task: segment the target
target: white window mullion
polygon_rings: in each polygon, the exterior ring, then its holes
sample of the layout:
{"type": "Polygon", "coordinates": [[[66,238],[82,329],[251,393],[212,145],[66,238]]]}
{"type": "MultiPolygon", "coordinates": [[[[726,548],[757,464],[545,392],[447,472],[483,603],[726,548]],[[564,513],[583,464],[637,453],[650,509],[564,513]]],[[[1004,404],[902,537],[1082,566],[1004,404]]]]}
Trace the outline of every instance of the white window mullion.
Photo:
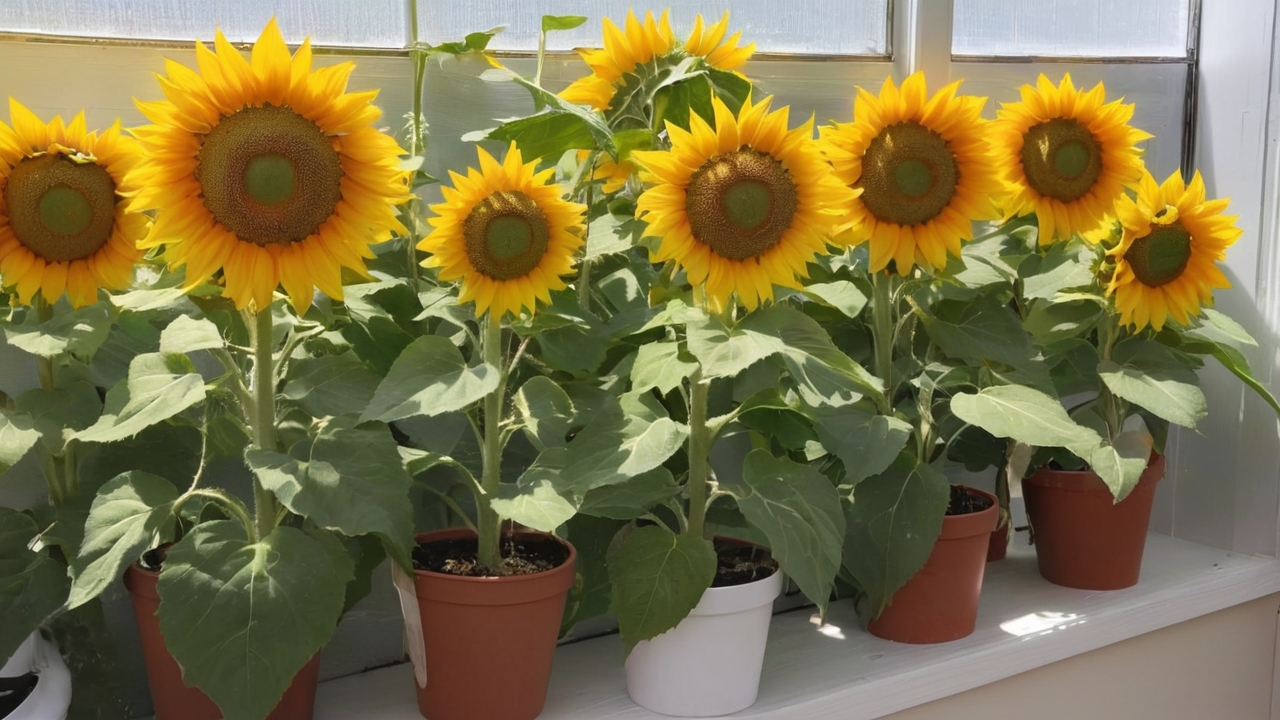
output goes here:
{"type": "Polygon", "coordinates": [[[924,71],[931,90],[941,87],[950,81],[951,69],[953,13],[953,0],[893,0],[893,50],[895,71],[901,79],[919,70],[924,71]]]}

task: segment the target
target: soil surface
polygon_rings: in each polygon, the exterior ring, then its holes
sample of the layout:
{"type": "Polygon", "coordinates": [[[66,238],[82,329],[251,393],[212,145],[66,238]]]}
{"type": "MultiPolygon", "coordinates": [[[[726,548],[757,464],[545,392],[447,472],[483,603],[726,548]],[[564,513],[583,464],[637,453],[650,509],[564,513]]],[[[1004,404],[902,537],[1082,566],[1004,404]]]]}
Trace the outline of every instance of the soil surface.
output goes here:
{"type": "Polygon", "coordinates": [[[969,492],[957,485],[952,485],[950,489],[950,500],[946,515],[960,515],[978,512],[985,510],[994,504],[990,499],[984,496],[969,492]]]}
{"type": "Polygon", "coordinates": [[[493,577],[534,574],[551,570],[563,564],[568,559],[568,551],[561,543],[549,537],[529,536],[516,538],[506,537],[501,541],[502,567],[497,569],[489,568],[480,564],[477,558],[479,542],[474,538],[465,538],[418,544],[413,551],[414,569],[453,575],[475,577],[493,577]]]}
{"type": "Polygon", "coordinates": [[[777,571],[778,565],[767,549],[754,546],[716,540],[715,545],[718,563],[716,574],[711,587],[729,587],[748,583],[766,578],[777,571]]]}

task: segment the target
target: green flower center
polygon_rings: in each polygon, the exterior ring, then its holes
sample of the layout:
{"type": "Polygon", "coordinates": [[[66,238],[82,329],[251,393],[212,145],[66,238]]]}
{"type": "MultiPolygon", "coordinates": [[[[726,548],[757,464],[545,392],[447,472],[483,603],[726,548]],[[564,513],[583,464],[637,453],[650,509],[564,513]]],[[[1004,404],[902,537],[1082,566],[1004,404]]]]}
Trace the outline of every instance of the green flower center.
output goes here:
{"type": "Polygon", "coordinates": [[[329,137],[313,122],[287,107],[266,105],[261,107],[246,107],[222,118],[202,140],[195,176],[200,185],[203,202],[216,221],[235,233],[240,240],[260,245],[297,243],[316,233],[334,213],[341,196],[342,162],[329,137]]]}
{"type": "Polygon", "coordinates": [[[1102,171],[1102,147],[1088,129],[1074,119],[1057,118],[1031,127],[1024,136],[1021,157],[1024,172],[1029,186],[1041,195],[1067,203],[1073,202],[1088,193],[1095,185],[1102,171]]]}
{"type": "Polygon", "coordinates": [[[30,251],[47,262],[68,262],[89,257],[107,243],[114,229],[116,195],[114,182],[105,169],[96,163],[79,161],[57,154],[45,154],[23,160],[15,166],[4,189],[4,197],[14,235],[30,251]]]}
{"type": "Polygon", "coordinates": [[[947,143],[939,134],[914,121],[905,121],[885,128],[870,142],[863,159],[862,175],[853,187],[863,189],[861,200],[869,212],[879,221],[911,226],[927,223],[942,213],[953,200],[959,180],[959,168],[954,155],[947,143]]]}
{"type": "Polygon", "coordinates": [[[549,246],[549,227],[545,216],[535,200],[520,191],[499,191],[491,194],[473,207],[463,223],[463,232],[468,258],[476,270],[492,279],[506,281],[526,276],[539,265],[549,246]]]}
{"type": "Polygon", "coordinates": [[[1139,281],[1149,287],[1160,287],[1181,277],[1191,259],[1193,242],[1190,234],[1180,221],[1164,226],[1156,225],[1148,235],[1136,239],[1124,256],[1139,281]]]}
{"type": "Polygon", "coordinates": [[[693,237],[721,257],[736,260],[744,260],[760,256],[779,243],[790,226],[798,208],[797,188],[782,163],[770,155],[745,147],[739,150],[714,156],[708,160],[692,175],[686,191],[686,212],[693,237]]]}

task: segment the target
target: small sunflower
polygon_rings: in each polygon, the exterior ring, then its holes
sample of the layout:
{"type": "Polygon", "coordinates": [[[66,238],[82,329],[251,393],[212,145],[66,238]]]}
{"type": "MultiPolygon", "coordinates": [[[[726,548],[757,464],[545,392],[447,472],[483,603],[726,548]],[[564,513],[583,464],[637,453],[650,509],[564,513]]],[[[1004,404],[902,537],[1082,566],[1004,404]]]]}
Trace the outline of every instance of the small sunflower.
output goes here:
{"type": "Polygon", "coordinates": [[[148,160],[138,171],[136,181],[143,186],[134,207],[158,209],[156,224],[142,247],[165,246],[164,257],[173,266],[185,265],[188,285],[196,286],[221,269],[225,282],[225,294],[239,307],[267,308],[279,284],[301,312],[309,306],[314,286],[335,300],[343,298],[342,267],[365,275],[364,260],[373,256],[368,246],[406,231],[396,218],[394,205],[408,200],[407,175],[397,167],[401,150],[394,139],[371,126],[381,113],[372,103],[377,91],[346,93],[346,84],[354,66],[350,61],[312,71],[310,42],[306,40],[292,57],[273,18],[259,37],[248,61],[218,31],[213,52],[197,41],[195,47],[200,73],[172,61],[166,61],[167,76],[157,76],[168,101],[135,103],[153,124],[136,130],[148,160]]]}
{"type": "Polygon", "coordinates": [[[1036,86],[1022,85],[1020,102],[1002,104],[992,130],[992,147],[1005,182],[1005,219],[1035,212],[1039,226],[1039,242],[1044,245],[1079,234],[1094,242],[1104,236],[1112,208],[1127,188],[1135,188],[1144,170],[1138,143],[1153,136],[1129,125],[1135,106],[1118,100],[1105,103],[1105,87],[1101,82],[1087,92],[1076,90],[1068,73],[1056,88],[1044,75],[1039,75],[1036,86]]]}
{"type": "Polygon", "coordinates": [[[690,132],[669,123],[670,151],[636,151],[631,156],[646,168],[641,178],[652,185],[638,199],[637,215],[648,223],[646,235],[662,240],[652,256],[657,263],[672,260],[684,269],[692,286],[702,286],[714,307],[726,307],[734,293],[749,310],[773,298],[773,284],[798,288],[797,278],[807,277],[807,263],[827,248],[826,241],[841,208],[849,203],[853,193],[832,176],[812,135],[812,121],[788,131],[788,108],[768,111],[772,98],[744,103],[737,117],[717,98],[713,100],[715,129],[697,115],[692,115],[690,132]]]}
{"type": "Polygon", "coordinates": [[[460,304],[475,300],[477,317],[489,312],[501,318],[508,312],[518,315],[525,308],[532,314],[538,300],[549,304],[551,291],[567,287],[560,277],[572,273],[575,253],[581,248],[585,206],[561,199],[559,187],[553,182],[554,167],[538,173],[536,160],[525,164],[518,148],[513,142],[502,164],[482,148],[478,148],[480,169],[469,168],[466,177],[450,171],[453,187],[442,187],[444,202],[430,207],[436,216],[427,221],[435,228],[417,247],[431,255],[422,265],[440,269],[439,278],[445,281],[461,280],[460,304]]]}
{"type": "Polygon", "coordinates": [[[1226,251],[1243,233],[1235,224],[1236,217],[1224,215],[1229,199],[1206,200],[1204,183],[1198,170],[1189,185],[1185,184],[1180,173],[1175,171],[1159,186],[1151,175],[1144,171],[1138,185],[1136,201],[1125,195],[1116,203],[1115,211],[1123,227],[1123,236],[1119,245],[1108,253],[1116,261],[1116,268],[1107,290],[1114,298],[1123,324],[1132,325],[1139,330],[1149,325],[1159,331],[1170,317],[1184,325],[1190,324],[1190,316],[1198,315],[1202,305],[1211,304],[1214,288],[1230,288],[1230,283],[1215,264],[1225,259],[1226,251]]]}
{"type": "MultiPolygon", "coordinates": [[[[602,190],[606,193],[613,193],[623,189],[636,169],[629,159],[618,162],[606,155],[601,154],[596,161],[596,165],[592,175],[592,180],[603,180],[602,190]]],[[[591,156],[591,152],[587,150],[580,150],[577,154],[577,162],[586,162],[591,156]]]]}
{"type": "Polygon", "coordinates": [[[915,265],[945,267],[948,255],[960,256],[962,241],[973,239],[971,221],[995,219],[1000,215],[990,199],[1001,187],[984,133],[988,123],[980,117],[986,98],[956,95],[960,82],[951,83],[929,98],[923,72],[916,72],[899,87],[887,78],[878,97],[859,87],[853,122],[821,128],[824,149],[838,179],[861,192],[850,204],[838,232],[856,242],[870,241],[870,267],[873,272],[884,270],[892,259],[899,274],[906,276],[915,265]]]}
{"type": "Polygon", "coordinates": [[[727,11],[719,22],[707,27],[700,14],[696,17],[693,31],[683,46],[678,45],[669,21],[669,11],[664,11],[656,22],[651,12],[646,12],[644,23],[640,22],[633,11],[628,11],[624,33],[608,17],[603,20],[604,49],[579,49],[579,54],[592,70],[592,74],[577,80],[560,93],[561,98],[570,102],[586,104],[603,111],[608,110],[619,84],[626,75],[634,73],[637,67],[652,62],[655,58],[695,56],[704,58],[709,65],[720,70],[735,70],[745,64],[754,51],[754,43],[739,47],[741,31],[726,38],[729,16],[727,11]]]}
{"type": "Polygon", "coordinates": [[[67,125],[59,115],[46,125],[18,101],[10,99],[11,128],[0,121],[0,276],[5,286],[16,286],[19,302],[30,305],[38,290],[44,303],[54,304],[64,293],[74,308],[95,303],[99,289],[121,290],[132,281],[134,264],[142,257],[135,244],[147,233],[148,218],[128,209],[128,196],[138,190],[129,178],[129,171],[141,160],[136,142],[123,134],[118,121],[103,133],[87,132],[83,112],[76,115],[67,125]]]}

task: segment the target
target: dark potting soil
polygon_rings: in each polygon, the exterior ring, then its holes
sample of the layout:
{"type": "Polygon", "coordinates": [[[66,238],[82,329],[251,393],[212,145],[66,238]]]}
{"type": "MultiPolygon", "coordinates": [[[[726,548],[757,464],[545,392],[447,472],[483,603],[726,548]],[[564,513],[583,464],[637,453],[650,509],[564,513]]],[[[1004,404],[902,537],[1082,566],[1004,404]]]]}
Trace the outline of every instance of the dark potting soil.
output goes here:
{"type": "Polygon", "coordinates": [[[960,486],[952,485],[950,489],[950,500],[946,515],[958,515],[974,513],[985,510],[994,504],[990,499],[984,496],[969,492],[960,486]]]}
{"type": "Polygon", "coordinates": [[[777,571],[778,565],[768,550],[760,547],[716,540],[715,542],[718,564],[712,587],[726,587],[744,584],[767,578],[777,571]]]}
{"type": "Polygon", "coordinates": [[[561,543],[549,537],[533,536],[516,538],[504,538],[501,543],[502,567],[498,569],[488,568],[478,562],[478,541],[474,538],[462,538],[417,544],[412,553],[415,569],[453,575],[475,577],[493,577],[532,574],[549,571],[563,564],[568,559],[568,551],[561,543]]]}

